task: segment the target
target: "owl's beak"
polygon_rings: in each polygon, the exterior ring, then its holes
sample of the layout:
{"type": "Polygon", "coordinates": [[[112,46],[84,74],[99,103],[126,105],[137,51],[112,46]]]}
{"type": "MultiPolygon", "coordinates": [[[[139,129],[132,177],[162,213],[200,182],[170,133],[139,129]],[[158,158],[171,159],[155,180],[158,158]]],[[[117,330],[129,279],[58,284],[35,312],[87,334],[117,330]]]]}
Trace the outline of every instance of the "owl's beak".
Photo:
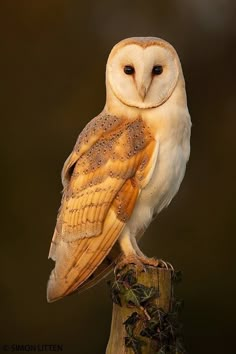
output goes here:
{"type": "Polygon", "coordinates": [[[140,80],[140,84],[138,84],[138,93],[140,97],[142,100],[143,101],[144,101],[147,94],[150,86],[151,84],[152,78],[146,77],[142,77],[142,80],[140,80]]]}
{"type": "Polygon", "coordinates": [[[149,89],[145,86],[147,85],[142,84],[140,88],[139,89],[139,94],[140,98],[144,101],[145,98],[148,90],[149,89]]]}

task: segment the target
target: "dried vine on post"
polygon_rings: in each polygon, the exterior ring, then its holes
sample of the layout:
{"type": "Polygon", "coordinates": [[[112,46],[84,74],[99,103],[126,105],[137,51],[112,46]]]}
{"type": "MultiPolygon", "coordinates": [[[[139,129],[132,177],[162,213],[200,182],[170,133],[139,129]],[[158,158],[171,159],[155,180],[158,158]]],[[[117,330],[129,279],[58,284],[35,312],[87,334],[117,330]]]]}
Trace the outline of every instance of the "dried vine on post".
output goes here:
{"type": "Polygon", "coordinates": [[[110,284],[113,303],[113,310],[110,336],[106,352],[106,354],[163,354],[167,353],[172,354],[181,354],[185,353],[181,340],[180,327],[178,320],[178,315],[180,307],[180,303],[174,299],[173,292],[173,282],[178,274],[169,269],[147,266],[145,271],[138,271],[134,264],[130,264],[116,274],[115,281],[110,284]]]}

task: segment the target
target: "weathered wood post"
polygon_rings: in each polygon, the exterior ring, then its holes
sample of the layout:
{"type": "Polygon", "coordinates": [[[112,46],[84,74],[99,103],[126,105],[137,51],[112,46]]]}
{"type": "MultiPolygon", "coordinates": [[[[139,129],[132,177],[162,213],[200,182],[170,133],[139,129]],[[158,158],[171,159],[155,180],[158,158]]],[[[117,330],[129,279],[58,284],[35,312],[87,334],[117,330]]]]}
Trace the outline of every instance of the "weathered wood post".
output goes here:
{"type": "Polygon", "coordinates": [[[185,353],[181,343],[178,320],[178,311],[179,303],[174,299],[173,292],[173,282],[175,275],[174,271],[171,269],[149,266],[145,266],[145,271],[138,271],[135,265],[130,264],[116,274],[115,281],[111,285],[111,291],[113,303],[113,309],[110,336],[106,351],[106,354],[152,354],[157,353],[162,354],[167,353],[180,354],[185,353]]]}

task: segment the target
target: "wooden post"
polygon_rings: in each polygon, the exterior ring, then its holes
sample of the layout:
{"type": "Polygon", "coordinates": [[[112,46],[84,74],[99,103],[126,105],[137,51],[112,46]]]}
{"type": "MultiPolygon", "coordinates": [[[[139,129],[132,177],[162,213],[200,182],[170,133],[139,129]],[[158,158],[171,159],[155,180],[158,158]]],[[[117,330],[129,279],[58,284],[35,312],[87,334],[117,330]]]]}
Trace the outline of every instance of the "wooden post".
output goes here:
{"type": "Polygon", "coordinates": [[[173,286],[172,282],[174,273],[172,269],[161,268],[150,266],[146,266],[145,271],[138,271],[135,265],[130,264],[116,274],[115,282],[111,284],[111,293],[113,301],[113,309],[110,336],[106,351],[106,354],[152,354],[157,353],[162,354],[167,353],[180,354],[185,353],[180,340],[178,320],[178,311],[179,303],[174,300],[173,295],[173,286]]]}

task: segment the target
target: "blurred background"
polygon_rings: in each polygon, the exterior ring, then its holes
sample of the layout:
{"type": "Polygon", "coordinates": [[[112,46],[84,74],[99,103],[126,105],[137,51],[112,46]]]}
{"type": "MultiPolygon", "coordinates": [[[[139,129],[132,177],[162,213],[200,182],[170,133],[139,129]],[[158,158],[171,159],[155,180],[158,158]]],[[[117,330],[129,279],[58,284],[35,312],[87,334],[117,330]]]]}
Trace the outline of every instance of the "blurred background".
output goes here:
{"type": "Polygon", "coordinates": [[[102,110],[105,100],[104,72],[107,57],[112,47],[117,41],[130,36],[156,36],[166,39],[174,45],[181,59],[187,86],[188,102],[193,124],[191,144],[191,157],[185,178],[178,194],[169,207],[161,213],[148,230],[142,241],[142,248],[147,255],[160,257],[169,261],[178,269],[183,270],[183,280],[177,290],[179,296],[184,299],[185,305],[183,316],[185,343],[189,353],[235,353],[234,337],[235,333],[235,274],[233,270],[235,261],[235,139],[236,124],[235,75],[236,49],[235,2],[225,0],[107,1],[43,0],[25,1],[2,1],[0,3],[0,48],[1,74],[0,78],[1,140],[1,246],[0,269],[1,299],[0,344],[62,344],[66,354],[104,354],[109,334],[112,306],[106,281],[84,293],[70,297],[52,304],[46,302],[46,283],[53,264],[47,257],[61,196],[60,172],[65,159],[69,154],[79,133],[88,121],[102,110]]]}

